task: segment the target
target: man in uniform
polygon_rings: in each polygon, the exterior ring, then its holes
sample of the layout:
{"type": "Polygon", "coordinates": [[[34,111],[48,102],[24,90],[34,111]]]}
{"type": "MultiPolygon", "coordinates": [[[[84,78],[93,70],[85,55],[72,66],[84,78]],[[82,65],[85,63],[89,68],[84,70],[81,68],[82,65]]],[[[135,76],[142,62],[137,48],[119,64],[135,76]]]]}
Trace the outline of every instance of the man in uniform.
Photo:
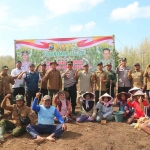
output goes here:
{"type": "Polygon", "coordinates": [[[134,66],[135,70],[133,73],[131,69],[128,74],[128,78],[132,81],[133,87],[137,87],[142,89],[143,90],[144,90],[143,77],[144,72],[140,70],[140,64],[139,63],[135,63],[134,66]]]}
{"type": "Polygon", "coordinates": [[[49,95],[51,98],[51,106],[52,104],[53,96],[58,92],[62,90],[62,80],[61,76],[60,71],[55,68],[58,66],[58,65],[56,61],[54,61],[50,63],[51,68],[49,71],[48,69],[45,75],[42,80],[42,82],[44,82],[48,81],[47,87],[48,89],[49,95]]]}
{"type": "MultiPolygon", "coordinates": [[[[45,80],[40,83],[39,84],[39,90],[41,94],[38,102],[40,103],[42,95],[44,97],[46,95],[48,95],[47,84],[47,80],[45,80]]],[[[45,75],[46,73],[46,63],[41,62],[35,69],[35,71],[39,71],[38,70],[41,65],[41,71],[40,69],[39,73],[42,79],[45,75]]]]}
{"type": "MultiPolygon", "coordinates": [[[[12,76],[8,75],[8,68],[9,70],[8,66],[3,66],[2,68],[2,72],[0,74],[1,79],[2,77],[3,83],[3,97],[8,94],[11,94],[12,92],[10,85],[11,83],[12,85],[16,82],[14,82],[14,78],[12,76]]],[[[11,98],[9,99],[11,104],[15,103],[13,102],[13,98],[11,98]]],[[[4,113],[2,110],[1,114],[3,115],[4,113]]]]}
{"type": "MultiPolygon", "coordinates": [[[[107,63],[111,63],[112,67],[112,70],[115,71],[115,63],[114,59],[109,58],[111,57],[111,53],[109,48],[105,48],[104,47],[103,52],[102,56],[103,54],[103,59],[101,61],[103,64],[103,66],[107,65],[107,63]]],[[[104,70],[105,71],[106,71],[105,67],[104,70]]]]}
{"type": "Polygon", "coordinates": [[[75,114],[76,114],[75,110],[76,104],[77,93],[76,82],[77,82],[75,74],[77,73],[75,72],[77,71],[73,70],[73,61],[68,61],[67,64],[67,70],[62,74],[62,78],[64,78],[64,91],[67,91],[69,93],[70,97],[69,96],[68,100],[71,100],[72,108],[72,113],[75,114]]]}
{"type": "Polygon", "coordinates": [[[116,74],[118,74],[118,91],[115,92],[119,93],[124,92],[128,92],[130,90],[131,86],[131,81],[132,80],[128,79],[128,73],[130,69],[130,67],[126,66],[127,61],[126,58],[122,57],[124,58],[121,58],[121,62],[116,69],[116,74]]]}
{"type": "Polygon", "coordinates": [[[86,92],[93,92],[93,84],[91,78],[92,80],[92,74],[89,70],[89,65],[86,63],[83,64],[83,68],[84,70],[83,71],[79,70],[77,70],[76,75],[75,73],[76,78],[80,78],[80,96],[78,97],[78,101],[81,105],[80,101],[81,95],[85,93],[86,92]]]}
{"type": "Polygon", "coordinates": [[[31,62],[29,60],[29,55],[28,51],[22,51],[22,69],[26,71],[30,70],[29,69],[28,67],[31,62]]]}
{"type": "Polygon", "coordinates": [[[106,88],[106,84],[108,81],[108,76],[106,72],[104,71],[103,70],[103,63],[101,62],[100,61],[97,65],[97,70],[92,76],[92,80],[95,84],[95,97],[96,95],[95,99],[95,103],[97,103],[99,99],[99,97],[106,93],[107,89],[106,88]]]}
{"type": "Polygon", "coordinates": [[[16,137],[20,136],[26,132],[26,127],[29,123],[33,125],[36,124],[37,120],[37,116],[33,113],[29,107],[24,104],[24,100],[23,95],[17,95],[15,99],[16,103],[17,104],[12,105],[8,105],[6,100],[11,98],[11,94],[7,94],[4,98],[1,104],[1,107],[6,110],[8,110],[12,112],[12,120],[10,120],[2,119],[0,122],[0,141],[4,141],[4,138],[5,130],[10,130],[12,131],[12,135],[16,137]]]}
{"type": "Polygon", "coordinates": [[[116,74],[112,69],[112,64],[111,63],[107,63],[106,72],[108,75],[108,82],[106,84],[107,89],[107,93],[109,93],[114,99],[114,90],[116,82],[116,74]]]}
{"type": "MultiPolygon", "coordinates": [[[[1,75],[0,78],[0,105],[3,99],[3,81],[1,75]]],[[[3,116],[4,112],[4,111],[0,106],[0,117],[3,116]]]]}
{"type": "Polygon", "coordinates": [[[150,101],[150,65],[147,65],[147,66],[144,73],[144,84],[146,87],[146,92],[148,96],[148,100],[150,101]]]}

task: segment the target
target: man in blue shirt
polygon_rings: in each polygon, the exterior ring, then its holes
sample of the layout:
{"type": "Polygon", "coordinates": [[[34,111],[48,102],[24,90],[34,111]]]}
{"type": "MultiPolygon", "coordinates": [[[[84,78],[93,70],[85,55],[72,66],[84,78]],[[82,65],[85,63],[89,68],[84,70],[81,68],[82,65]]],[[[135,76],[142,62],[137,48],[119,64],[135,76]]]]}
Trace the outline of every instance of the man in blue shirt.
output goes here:
{"type": "Polygon", "coordinates": [[[21,78],[25,80],[26,86],[25,88],[26,92],[26,103],[29,108],[31,105],[32,98],[33,100],[36,94],[39,90],[38,88],[38,84],[41,80],[41,77],[39,73],[33,70],[35,70],[35,65],[32,63],[30,63],[29,66],[29,71],[27,72],[25,71],[21,73],[18,77],[18,79],[22,79],[21,78]]]}
{"type": "Polygon", "coordinates": [[[60,136],[67,128],[66,124],[65,124],[63,119],[55,107],[50,105],[51,104],[51,100],[49,95],[45,95],[43,98],[43,105],[36,105],[39,103],[37,103],[40,96],[40,93],[36,93],[36,98],[35,96],[34,101],[32,105],[32,109],[38,113],[38,125],[33,125],[35,126],[30,125],[26,127],[26,129],[29,133],[29,134],[35,138],[34,142],[38,143],[43,141],[46,140],[38,134],[51,134],[45,139],[50,141],[55,141],[55,137],[60,137],[60,136]],[[54,125],[54,117],[56,117],[59,121],[62,124],[56,125],[54,125]]]}

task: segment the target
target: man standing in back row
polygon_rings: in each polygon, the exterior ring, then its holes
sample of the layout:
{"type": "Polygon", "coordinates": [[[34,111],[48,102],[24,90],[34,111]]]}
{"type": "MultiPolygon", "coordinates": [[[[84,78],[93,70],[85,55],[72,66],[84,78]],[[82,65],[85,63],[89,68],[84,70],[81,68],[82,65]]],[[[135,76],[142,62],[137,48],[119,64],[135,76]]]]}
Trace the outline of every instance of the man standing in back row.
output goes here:
{"type": "Polygon", "coordinates": [[[52,104],[53,96],[58,92],[62,90],[62,81],[60,71],[55,68],[58,66],[58,65],[56,61],[54,61],[50,63],[51,68],[49,71],[48,69],[45,75],[42,80],[42,82],[48,81],[47,87],[48,89],[49,95],[51,98],[51,106],[52,104]]]}
{"type": "Polygon", "coordinates": [[[128,73],[130,69],[130,67],[126,66],[127,61],[126,58],[121,58],[121,62],[116,69],[116,74],[118,74],[118,89],[117,93],[126,92],[128,92],[130,90],[131,86],[131,81],[132,80],[128,79],[128,73]]]}
{"type": "Polygon", "coordinates": [[[67,91],[69,93],[70,97],[69,96],[68,100],[71,100],[72,108],[72,112],[73,114],[77,113],[75,111],[76,103],[77,93],[76,82],[77,82],[75,74],[76,72],[77,71],[73,70],[73,61],[68,61],[67,64],[67,70],[62,74],[62,78],[64,78],[64,91],[67,91]]]}

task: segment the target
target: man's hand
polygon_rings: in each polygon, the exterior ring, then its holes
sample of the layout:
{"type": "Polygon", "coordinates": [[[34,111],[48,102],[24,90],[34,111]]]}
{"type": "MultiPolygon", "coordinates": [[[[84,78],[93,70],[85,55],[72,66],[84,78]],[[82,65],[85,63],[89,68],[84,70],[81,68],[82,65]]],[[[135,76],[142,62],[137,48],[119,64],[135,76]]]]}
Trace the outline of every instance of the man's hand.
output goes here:
{"type": "Polygon", "coordinates": [[[118,69],[122,64],[122,62],[120,62],[118,66],[118,69]]]}
{"type": "Polygon", "coordinates": [[[66,124],[63,124],[62,126],[62,130],[65,131],[67,130],[67,128],[66,124]]]}
{"type": "Polygon", "coordinates": [[[9,98],[7,99],[11,98],[11,94],[8,94],[4,97],[7,98],[9,98]]]}
{"type": "Polygon", "coordinates": [[[41,94],[39,91],[37,94],[36,92],[36,97],[38,100],[41,94]]]}
{"type": "Polygon", "coordinates": [[[129,73],[130,74],[132,74],[132,70],[130,68],[129,73]]]}

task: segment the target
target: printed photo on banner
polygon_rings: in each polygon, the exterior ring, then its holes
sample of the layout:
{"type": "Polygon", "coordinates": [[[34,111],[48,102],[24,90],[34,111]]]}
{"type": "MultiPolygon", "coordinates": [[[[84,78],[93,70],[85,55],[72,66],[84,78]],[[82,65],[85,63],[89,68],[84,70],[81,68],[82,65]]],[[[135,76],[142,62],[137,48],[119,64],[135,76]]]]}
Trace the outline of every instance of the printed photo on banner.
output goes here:
{"type": "Polygon", "coordinates": [[[47,65],[47,69],[51,68],[50,67],[50,62],[56,60],[58,63],[58,69],[63,71],[66,67],[66,63],[69,59],[73,61],[74,69],[82,69],[84,63],[88,63],[91,71],[95,71],[97,66],[98,62],[102,61],[104,66],[108,63],[112,63],[112,68],[114,71],[115,65],[115,58],[114,41],[114,37],[112,36],[99,36],[97,37],[88,37],[82,38],[84,37],[74,38],[55,38],[51,39],[35,40],[16,40],[15,43],[15,51],[16,61],[18,60],[22,60],[24,69],[27,70],[28,64],[28,63],[32,62],[36,65],[37,65],[41,62],[45,62],[47,65]]]}

